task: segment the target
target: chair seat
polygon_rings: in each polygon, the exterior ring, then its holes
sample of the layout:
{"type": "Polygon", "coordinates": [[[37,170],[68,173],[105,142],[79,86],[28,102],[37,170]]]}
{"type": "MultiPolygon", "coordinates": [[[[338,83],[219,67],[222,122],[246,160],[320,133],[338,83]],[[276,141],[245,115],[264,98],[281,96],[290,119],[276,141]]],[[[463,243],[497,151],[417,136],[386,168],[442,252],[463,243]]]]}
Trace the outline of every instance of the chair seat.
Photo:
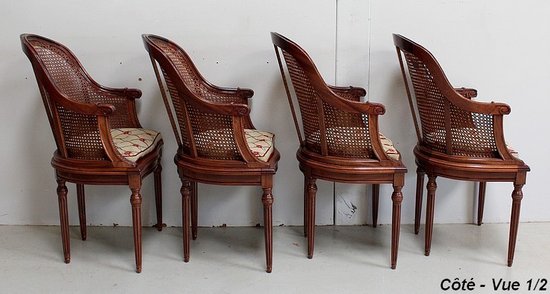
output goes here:
{"type": "MultiPolygon", "coordinates": [[[[249,148],[253,155],[259,160],[266,163],[270,158],[273,152],[274,138],[274,134],[269,132],[252,129],[244,129],[245,137],[249,148]]],[[[201,138],[201,140],[207,140],[206,145],[212,148],[224,148],[224,142],[216,138],[223,137],[228,137],[224,134],[233,132],[233,129],[218,129],[216,130],[209,130],[201,133],[196,136],[201,138]]]]}
{"type": "MultiPolygon", "coordinates": [[[[361,140],[365,141],[369,139],[368,138],[366,133],[367,129],[360,127],[334,127],[330,128],[327,128],[327,136],[329,135],[333,138],[338,138],[333,142],[334,146],[330,146],[334,149],[344,149],[349,148],[348,141],[352,138],[351,140],[361,140]]],[[[396,160],[400,160],[400,154],[394,146],[393,142],[391,140],[381,133],[379,133],[379,137],[382,145],[383,150],[389,158],[396,160]]],[[[319,131],[317,131],[311,135],[315,138],[314,141],[320,141],[319,136],[319,131]]]]}
{"type": "MultiPolygon", "coordinates": [[[[457,141],[461,141],[461,138],[472,138],[476,140],[470,144],[472,149],[476,150],[480,150],[484,152],[492,148],[493,142],[488,141],[487,139],[481,136],[476,128],[466,127],[460,128],[451,128],[451,134],[452,140],[457,141]]],[[[445,146],[445,130],[439,130],[425,135],[426,139],[437,142],[439,141],[442,146],[445,146]]],[[[511,146],[507,145],[506,146],[512,156],[519,158],[519,152],[514,149],[511,146]]]]}
{"type": "Polygon", "coordinates": [[[149,153],[154,150],[158,143],[162,138],[159,132],[153,130],[138,128],[117,128],[115,129],[111,129],[111,135],[115,146],[118,152],[126,159],[132,162],[135,162],[149,153]]]}
{"type": "Polygon", "coordinates": [[[393,143],[391,140],[381,133],[379,133],[379,137],[384,151],[389,158],[396,160],[400,160],[400,155],[396,148],[395,148],[393,143]]]}
{"type": "Polygon", "coordinates": [[[268,132],[251,129],[245,129],[245,135],[249,149],[252,151],[253,155],[257,157],[259,161],[267,162],[271,156],[274,150],[273,145],[274,134],[268,132]]]}

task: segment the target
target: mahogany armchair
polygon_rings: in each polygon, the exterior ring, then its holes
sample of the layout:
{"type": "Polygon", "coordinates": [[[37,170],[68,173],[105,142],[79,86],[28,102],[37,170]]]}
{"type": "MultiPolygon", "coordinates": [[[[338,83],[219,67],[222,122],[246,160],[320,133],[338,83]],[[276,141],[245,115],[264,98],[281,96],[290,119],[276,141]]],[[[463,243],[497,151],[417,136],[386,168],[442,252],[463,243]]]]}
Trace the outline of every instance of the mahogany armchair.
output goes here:
{"type": "Polygon", "coordinates": [[[474,89],[452,87],[439,64],[430,52],[421,46],[403,36],[394,34],[393,38],[405,83],[418,140],[414,150],[417,166],[417,181],[415,223],[415,233],[418,233],[422,201],[422,187],[425,173],[428,177],[425,246],[425,256],[430,254],[433,227],[436,184],[437,176],[453,179],[479,182],[478,209],[477,225],[482,224],[486,182],[512,182],[514,186],[512,194],[512,208],[508,252],[508,266],[512,265],[519,221],[520,206],[523,195],[522,191],[529,168],[519,157],[517,153],[505,144],[503,126],[503,116],[509,114],[511,109],[507,104],[493,102],[487,103],[470,100],[478,94],[474,89]]]}
{"type": "Polygon", "coordinates": [[[304,175],[304,218],[305,234],[308,239],[308,258],[312,258],[314,249],[316,180],[320,179],[330,181],[348,183],[373,183],[373,226],[377,224],[379,189],[379,184],[390,183],[393,187],[392,237],[391,254],[391,269],[396,268],[399,237],[402,195],[401,190],[404,184],[404,176],[406,169],[401,160],[399,152],[395,149],[392,142],[378,131],[378,116],[385,113],[384,105],[368,102],[360,102],[360,97],[367,95],[365,89],[354,87],[340,87],[330,86],[325,83],[308,54],[294,42],[277,33],[270,33],[291,109],[300,144],[297,154],[300,169],[304,175]],[[297,100],[303,128],[298,122],[298,115],[295,110],[293,100],[297,100]],[[283,66],[283,59],[287,67],[283,66]]]}
{"type": "Polygon", "coordinates": [[[70,246],[66,182],[76,183],[81,236],[82,240],[87,238],[86,225],[84,185],[129,185],[131,192],[130,200],[131,204],[135,253],[136,271],[141,273],[142,263],[141,220],[141,210],[142,196],[140,192],[143,177],[154,172],[156,209],[157,215],[157,229],[162,231],[161,166],[160,161],[163,142],[160,133],[152,130],[143,129],[139,123],[135,107],[135,100],[142,96],[138,89],[115,89],[102,86],[93,80],[68,48],[52,40],[32,34],[22,34],[21,38],[22,48],[32,64],[57,148],[51,162],[56,174],[62,240],[65,263],[70,263],[70,246]]]}
{"type": "Polygon", "coordinates": [[[172,41],[155,35],[142,35],[145,47],[149,53],[162,95],[178,146],[178,151],[174,158],[181,181],[184,262],[188,262],[190,253],[189,230],[189,222],[191,218],[192,238],[196,240],[197,234],[198,197],[197,183],[224,185],[244,185],[261,186],[263,190],[264,222],[267,273],[272,271],[272,211],[273,197],[272,193],[273,179],[280,156],[274,145],[274,137],[272,133],[256,130],[250,119],[248,101],[253,95],[253,91],[248,89],[218,87],[206,81],[197,69],[185,51],[172,41]]]}

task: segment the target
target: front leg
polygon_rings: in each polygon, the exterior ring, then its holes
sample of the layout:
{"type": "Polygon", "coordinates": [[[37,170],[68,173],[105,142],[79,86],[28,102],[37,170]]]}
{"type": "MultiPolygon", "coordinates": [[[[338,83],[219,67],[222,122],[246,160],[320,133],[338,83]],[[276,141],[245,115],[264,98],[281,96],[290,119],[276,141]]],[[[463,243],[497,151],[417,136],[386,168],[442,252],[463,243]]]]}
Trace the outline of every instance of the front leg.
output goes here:
{"type": "Polygon", "coordinates": [[[132,193],[130,199],[132,210],[133,236],[134,235],[135,258],[136,268],[136,272],[140,273],[142,269],[142,240],[141,217],[141,213],[142,197],[140,193],[141,185],[141,179],[140,175],[131,175],[129,178],[129,185],[132,193]]]}
{"type": "Polygon", "coordinates": [[[401,205],[403,198],[402,191],[401,193],[402,186],[394,184],[393,188],[394,188],[392,195],[393,208],[392,211],[392,234],[391,257],[391,268],[394,269],[396,268],[399,241],[400,231],[401,209],[401,205]]]}
{"type": "Polygon", "coordinates": [[[190,258],[190,237],[189,239],[190,231],[190,204],[191,184],[189,180],[182,177],[182,186],[180,190],[182,197],[182,214],[183,246],[184,262],[188,262],[190,258]]]}
{"type": "Polygon", "coordinates": [[[272,249],[273,245],[272,236],[272,205],[274,200],[272,193],[272,187],[264,187],[263,190],[262,200],[264,209],[264,223],[265,243],[266,263],[267,269],[266,267],[266,272],[271,273],[272,269],[272,249]]]}
{"type": "Polygon", "coordinates": [[[69,227],[68,216],[67,199],[67,195],[68,191],[66,185],[65,186],[66,181],[58,177],[57,180],[58,185],[57,189],[59,209],[60,222],[62,242],[64,257],[64,263],[70,263],[70,244],[69,227]]]}

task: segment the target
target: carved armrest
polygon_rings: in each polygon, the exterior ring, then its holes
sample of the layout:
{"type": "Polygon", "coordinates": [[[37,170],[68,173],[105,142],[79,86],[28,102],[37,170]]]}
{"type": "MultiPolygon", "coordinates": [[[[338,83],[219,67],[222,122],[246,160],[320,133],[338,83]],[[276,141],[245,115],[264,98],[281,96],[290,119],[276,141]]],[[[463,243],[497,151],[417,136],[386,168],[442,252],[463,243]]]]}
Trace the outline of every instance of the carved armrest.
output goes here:
{"type": "Polygon", "coordinates": [[[109,121],[109,117],[111,117],[116,110],[114,105],[102,103],[86,103],[78,102],[69,98],[63,94],[55,90],[53,97],[55,101],[68,110],[82,115],[93,116],[97,116],[97,129],[99,132],[101,142],[100,142],[107,156],[111,161],[114,166],[130,166],[134,164],[124,158],[119,154],[114,145],[111,135],[111,127],[109,121]]]}

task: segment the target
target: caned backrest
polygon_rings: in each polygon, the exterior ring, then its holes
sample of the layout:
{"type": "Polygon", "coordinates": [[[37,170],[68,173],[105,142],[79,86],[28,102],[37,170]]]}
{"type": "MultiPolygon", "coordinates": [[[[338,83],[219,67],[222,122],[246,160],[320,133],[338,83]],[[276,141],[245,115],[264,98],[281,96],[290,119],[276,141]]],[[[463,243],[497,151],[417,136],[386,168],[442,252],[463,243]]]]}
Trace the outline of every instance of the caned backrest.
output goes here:
{"type": "Polygon", "coordinates": [[[181,152],[189,156],[212,159],[235,160],[242,160],[236,144],[232,130],[232,116],[216,113],[202,109],[196,100],[201,99],[212,102],[229,102],[242,103],[238,99],[218,93],[214,93],[212,87],[201,75],[186,52],[176,44],[169,40],[155,35],[143,35],[144,44],[151,58],[163,96],[165,105],[172,124],[173,130],[181,152]],[[157,63],[161,70],[158,72],[157,63]]]}
{"type": "MultiPolygon", "coordinates": [[[[466,111],[462,109],[448,97],[450,92],[455,92],[437,61],[429,51],[412,41],[400,35],[394,35],[394,41],[406,86],[410,105],[419,141],[421,145],[434,151],[454,155],[491,158],[499,156],[494,136],[494,123],[492,115],[466,111]]],[[[458,99],[468,99],[463,96],[458,99]]]]}
{"type": "MultiPolygon", "coordinates": [[[[101,141],[98,126],[97,117],[93,115],[85,115],[69,110],[60,103],[63,98],[84,103],[109,103],[109,99],[104,99],[106,95],[100,92],[90,79],[72,52],[64,46],[47,38],[35,35],[23,34],[21,38],[23,50],[32,63],[39,87],[56,142],[57,147],[63,157],[70,158],[92,160],[107,160],[101,141]]],[[[111,103],[119,110],[112,115],[111,127],[124,127],[119,118],[125,114],[125,105],[117,105],[117,103],[111,103]]]]}
{"type": "MultiPolygon", "coordinates": [[[[374,158],[368,127],[368,115],[343,111],[325,102],[321,97],[322,93],[330,90],[322,78],[313,62],[306,52],[295,43],[282,35],[275,33],[271,33],[272,39],[278,59],[282,76],[284,81],[299,139],[302,146],[313,152],[323,155],[357,158],[374,158]],[[295,99],[298,103],[302,125],[298,124],[298,115],[293,107],[295,99]],[[286,70],[282,63],[283,59],[286,66],[286,70]]],[[[351,97],[339,96],[345,99],[351,99],[351,97]]]]}

